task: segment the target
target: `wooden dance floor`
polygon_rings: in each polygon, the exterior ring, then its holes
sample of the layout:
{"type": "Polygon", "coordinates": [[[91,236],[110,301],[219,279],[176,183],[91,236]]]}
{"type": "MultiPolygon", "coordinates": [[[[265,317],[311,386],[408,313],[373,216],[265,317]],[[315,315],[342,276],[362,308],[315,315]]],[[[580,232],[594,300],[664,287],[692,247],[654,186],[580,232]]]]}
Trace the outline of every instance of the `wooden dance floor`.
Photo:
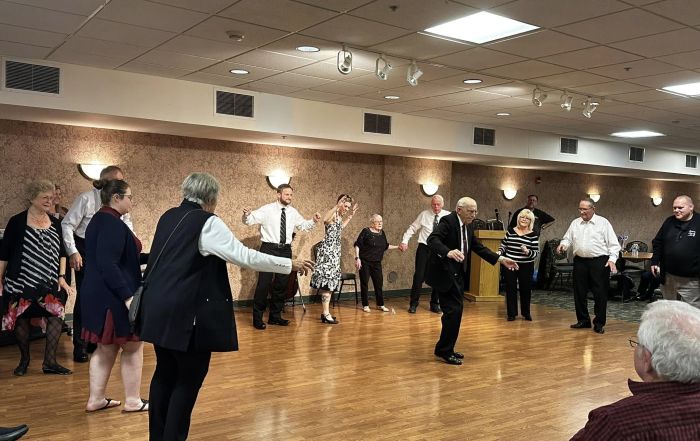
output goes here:
{"type": "MultiPolygon", "coordinates": [[[[605,335],[568,328],[575,320],[574,312],[533,304],[533,322],[506,322],[504,305],[466,303],[458,347],[466,356],[463,367],[438,362],[431,354],[440,329],[439,316],[428,311],[426,298],[415,315],[407,314],[408,298],[389,298],[387,304],[396,313],[363,312],[347,300],[333,310],[341,324],[328,326],[319,322],[320,304],[310,305],[304,315],[300,306],[289,308],[285,316],[293,320],[289,327],[270,326],[263,332],[251,327],[251,309],[237,310],[239,353],[215,354],[191,421],[190,440],[533,440],[568,440],[586,421],[589,410],[629,395],[625,380],[636,377],[627,338],[636,333],[637,324],[609,319],[605,335]]],[[[75,371],[68,378],[41,374],[44,340],[32,342],[32,359],[27,376],[20,378],[11,375],[19,359],[16,347],[0,347],[0,374],[2,389],[0,426],[28,423],[31,430],[22,440],[96,440],[104,441],[147,440],[148,418],[146,414],[122,414],[118,408],[89,414],[84,411],[88,388],[88,364],[73,364],[70,338],[62,335],[58,360],[75,371]]],[[[145,351],[142,396],[146,398],[155,360],[150,344],[145,351]]],[[[108,397],[124,400],[118,363],[108,386],[108,397]]]]}

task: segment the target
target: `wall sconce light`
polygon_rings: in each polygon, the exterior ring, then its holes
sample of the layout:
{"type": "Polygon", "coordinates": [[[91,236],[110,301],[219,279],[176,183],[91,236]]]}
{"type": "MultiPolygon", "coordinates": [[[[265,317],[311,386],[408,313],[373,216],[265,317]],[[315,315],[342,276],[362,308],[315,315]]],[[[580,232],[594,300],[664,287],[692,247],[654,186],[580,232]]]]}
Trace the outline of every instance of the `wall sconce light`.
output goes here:
{"type": "Polygon", "coordinates": [[[503,191],[503,195],[506,200],[511,200],[515,198],[517,194],[517,190],[513,189],[504,189],[503,191]]]}
{"type": "Polygon", "coordinates": [[[83,177],[92,181],[100,179],[100,172],[107,166],[100,164],[78,164],[77,166],[79,172],[83,177]]]}
{"type": "Polygon", "coordinates": [[[656,207],[660,206],[663,200],[662,197],[651,197],[651,202],[654,207],[656,207]]]}
{"type": "Polygon", "coordinates": [[[596,203],[600,200],[600,194],[589,194],[588,197],[596,203]]]}
{"type": "Polygon", "coordinates": [[[439,186],[438,185],[431,182],[421,184],[421,190],[423,194],[429,197],[431,197],[437,193],[439,188],[439,186]]]}
{"type": "Polygon", "coordinates": [[[280,185],[285,184],[289,184],[291,180],[291,177],[287,175],[280,171],[276,172],[273,172],[273,174],[267,176],[267,182],[273,189],[277,189],[280,185]]]}

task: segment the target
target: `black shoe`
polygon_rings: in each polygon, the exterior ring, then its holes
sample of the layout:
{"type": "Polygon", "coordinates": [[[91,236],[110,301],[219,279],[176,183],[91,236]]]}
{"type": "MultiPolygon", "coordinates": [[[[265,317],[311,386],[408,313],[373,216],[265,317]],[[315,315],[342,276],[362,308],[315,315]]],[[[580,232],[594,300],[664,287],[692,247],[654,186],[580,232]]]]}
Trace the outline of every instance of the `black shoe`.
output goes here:
{"type": "Polygon", "coordinates": [[[431,312],[436,313],[442,313],[442,311],[439,305],[431,305],[430,310],[431,312]]]}
{"type": "Polygon", "coordinates": [[[78,352],[74,351],[73,354],[73,358],[74,362],[80,363],[84,363],[89,361],[89,359],[88,355],[84,352],[78,352]]]}
{"type": "Polygon", "coordinates": [[[515,319],[515,317],[513,316],[508,316],[507,319],[507,321],[514,321],[515,319]]]}
{"type": "Polygon", "coordinates": [[[456,358],[461,360],[464,359],[464,354],[459,352],[453,352],[453,356],[456,358]]]}
{"type": "Polygon", "coordinates": [[[262,330],[266,329],[267,326],[266,325],[264,322],[254,322],[253,325],[256,329],[262,330]]]}
{"type": "Polygon", "coordinates": [[[461,359],[457,358],[454,354],[447,356],[446,356],[435,354],[437,358],[438,358],[448,364],[453,365],[462,365],[463,363],[461,359]]]}
{"type": "Polygon", "coordinates": [[[587,328],[591,328],[591,324],[590,322],[586,322],[580,321],[576,323],[571,325],[570,324],[570,328],[577,329],[587,328]]]}
{"type": "Polygon", "coordinates": [[[29,364],[29,360],[21,360],[18,366],[14,369],[13,374],[16,376],[22,376],[26,375],[28,366],[29,364]]]}
{"type": "Polygon", "coordinates": [[[72,371],[56,363],[56,364],[41,367],[44,374],[65,375],[71,375],[72,371]]]}
{"type": "Polygon", "coordinates": [[[415,306],[410,306],[408,310],[409,313],[415,314],[416,312],[417,307],[415,306]]]}
{"type": "Polygon", "coordinates": [[[524,318],[524,320],[528,321],[532,321],[532,319],[531,315],[528,314],[523,316],[524,318]]]}
{"type": "Polygon", "coordinates": [[[604,334],[604,327],[605,326],[596,324],[593,329],[595,330],[593,331],[599,334],[604,334]]]}
{"type": "Polygon", "coordinates": [[[19,426],[6,428],[4,427],[0,427],[0,441],[12,441],[17,440],[27,433],[29,429],[27,425],[24,424],[19,426]]]}
{"type": "Polygon", "coordinates": [[[288,326],[290,322],[289,320],[281,318],[271,318],[268,320],[268,324],[275,325],[284,326],[288,326]]]}
{"type": "Polygon", "coordinates": [[[337,324],[339,323],[335,317],[331,316],[330,319],[326,316],[323,314],[321,314],[321,321],[322,323],[333,324],[337,324]]]}

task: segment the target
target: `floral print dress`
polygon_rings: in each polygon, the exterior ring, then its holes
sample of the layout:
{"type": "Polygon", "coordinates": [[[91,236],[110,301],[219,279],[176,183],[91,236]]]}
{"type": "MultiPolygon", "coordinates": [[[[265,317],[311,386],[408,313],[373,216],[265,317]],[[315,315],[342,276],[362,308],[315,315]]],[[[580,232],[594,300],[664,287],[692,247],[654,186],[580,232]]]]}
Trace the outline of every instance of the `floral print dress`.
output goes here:
{"type": "Polygon", "coordinates": [[[335,221],[325,226],[325,237],[318,248],[317,252],[315,268],[311,278],[310,287],[326,289],[333,292],[338,286],[341,276],[341,242],[342,218],[336,215],[335,221]]]}

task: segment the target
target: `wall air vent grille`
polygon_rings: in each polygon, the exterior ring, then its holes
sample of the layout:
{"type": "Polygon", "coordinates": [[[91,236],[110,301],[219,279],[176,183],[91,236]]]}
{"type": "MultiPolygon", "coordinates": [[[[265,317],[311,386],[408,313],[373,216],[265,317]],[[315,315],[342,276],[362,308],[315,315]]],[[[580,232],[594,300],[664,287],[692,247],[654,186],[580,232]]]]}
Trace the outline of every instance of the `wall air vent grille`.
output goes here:
{"type": "Polygon", "coordinates": [[[376,114],[370,113],[364,113],[364,133],[391,134],[391,116],[387,115],[376,114]]]}
{"type": "Polygon", "coordinates": [[[252,118],[254,115],[254,96],[216,90],[216,113],[219,114],[252,118]]]}
{"type": "Polygon", "coordinates": [[[686,155],[686,165],[684,165],[688,168],[697,168],[697,162],[698,156],[696,155],[686,155]]]}
{"type": "Polygon", "coordinates": [[[630,161],[639,162],[644,162],[644,157],[645,149],[641,147],[637,147],[631,146],[629,148],[629,159],[630,161]]]}
{"type": "Polygon", "coordinates": [[[60,94],[60,69],[56,67],[50,66],[31,64],[7,60],[5,62],[5,79],[4,88],[11,89],[56,94],[60,94]]]}
{"type": "Polygon", "coordinates": [[[474,130],[473,144],[480,145],[495,146],[495,129],[491,129],[485,128],[475,127],[474,130]]]}
{"type": "Polygon", "coordinates": [[[571,154],[576,155],[578,151],[578,139],[566,138],[561,138],[560,153],[571,154]]]}

